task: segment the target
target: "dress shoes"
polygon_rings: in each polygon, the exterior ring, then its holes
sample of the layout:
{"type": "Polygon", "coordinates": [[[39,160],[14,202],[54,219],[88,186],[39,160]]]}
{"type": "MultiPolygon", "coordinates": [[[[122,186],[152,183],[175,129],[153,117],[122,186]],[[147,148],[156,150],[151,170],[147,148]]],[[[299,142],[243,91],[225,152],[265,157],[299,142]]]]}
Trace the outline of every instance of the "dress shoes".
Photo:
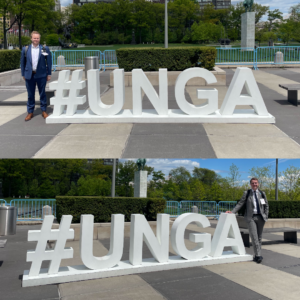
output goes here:
{"type": "Polygon", "coordinates": [[[45,120],[48,116],[48,115],[45,110],[44,112],[43,110],[42,115],[45,120]]]}
{"type": "Polygon", "coordinates": [[[28,121],[32,119],[33,117],[33,113],[28,113],[27,117],[26,115],[25,121],[28,121]]]}
{"type": "Polygon", "coordinates": [[[252,259],[258,263],[261,263],[263,259],[263,257],[261,256],[256,256],[254,257],[256,258],[252,259]]]}

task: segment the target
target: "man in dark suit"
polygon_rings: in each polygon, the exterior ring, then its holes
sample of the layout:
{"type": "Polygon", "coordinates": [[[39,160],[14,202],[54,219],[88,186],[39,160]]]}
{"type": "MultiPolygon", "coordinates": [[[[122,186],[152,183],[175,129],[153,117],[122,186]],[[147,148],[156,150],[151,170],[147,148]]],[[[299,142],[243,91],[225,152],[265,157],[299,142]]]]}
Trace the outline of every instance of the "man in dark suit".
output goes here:
{"type": "Polygon", "coordinates": [[[225,213],[235,213],[239,211],[245,205],[245,212],[244,216],[247,223],[254,250],[255,255],[253,260],[257,262],[257,263],[261,263],[263,259],[261,255],[262,233],[265,222],[268,220],[269,208],[268,202],[265,193],[259,190],[259,182],[257,178],[253,178],[250,180],[251,190],[245,191],[241,199],[232,211],[228,211],[225,213]]]}
{"type": "Polygon", "coordinates": [[[26,80],[26,86],[28,93],[28,97],[27,108],[28,114],[25,119],[26,122],[32,119],[35,106],[35,92],[36,86],[37,84],[40,96],[40,106],[42,111],[42,115],[45,119],[49,116],[46,111],[47,109],[47,101],[45,89],[46,88],[46,84],[51,78],[52,60],[51,53],[48,47],[43,47],[39,44],[40,42],[40,34],[34,30],[31,34],[31,38],[32,44],[27,47],[23,47],[22,51],[21,60],[21,72],[24,80],[26,80]]]}

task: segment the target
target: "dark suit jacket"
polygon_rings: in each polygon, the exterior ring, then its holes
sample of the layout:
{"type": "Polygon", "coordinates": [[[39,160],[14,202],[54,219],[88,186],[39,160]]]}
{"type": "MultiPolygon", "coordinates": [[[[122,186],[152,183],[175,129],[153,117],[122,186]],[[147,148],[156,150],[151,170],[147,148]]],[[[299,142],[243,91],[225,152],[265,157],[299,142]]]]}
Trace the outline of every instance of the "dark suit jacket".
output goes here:
{"type": "MultiPolygon", "coordinates": [[[[251,190],[248,199],[246,199],[247,193],[249,191],[245,191],[241,199],[232,211],[232,213],[236,213],[237,212],[245,205],[245,213],[244,215],[246,222],[250,222],[252,218],[253,214],[254,205],[253,202],[253,193],[251,188],[251,190]]],[[[262,192],[264,196],[265,197],[259,196],[258,199],[259,205],[262,217],[263,217],[264,221],[268,221],[269,207],[268,202],[266,196],[264,192],[262,192]],[[260,198],[264,198],[266,204],[261,204],[260,198]]]]}
{"type": "MultiPolygon", "coordinates": [[[[51,53],[48,47],[45,47],[48,55],[44,56],[42,53],[42,47],[43,46],[39,45],[40,50],[39,51],[39,56],[37,68],[35,76],[35,78],[40,78],[48,76],[46,75],[51,75],[52,63],[52,58],[51,53]]],[[[32,76],[32,60],[31,49],[32,45],[29,45],[27,53],[27,58],[25,58],[25,48],[27,47],[23,47],[21,57],[21,72],[22,76],[29,80],[32,76]]]]}

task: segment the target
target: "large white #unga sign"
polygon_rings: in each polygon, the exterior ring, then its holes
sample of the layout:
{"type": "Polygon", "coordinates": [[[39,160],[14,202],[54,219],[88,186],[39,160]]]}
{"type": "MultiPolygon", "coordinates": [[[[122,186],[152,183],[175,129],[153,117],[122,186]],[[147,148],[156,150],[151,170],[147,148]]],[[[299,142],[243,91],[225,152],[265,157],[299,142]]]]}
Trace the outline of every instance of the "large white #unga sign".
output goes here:
{"type": "Polygon", "coordinates": [[[74,238],[74,230],[70,228],[72,216],[66,215],[62,217],[59,229],[51,229],[54,220],[54,216],[45,216],[41,230],[28,230],[28,241],[37,241],[36,249],[27,252],[27,261],[32,262],[30,270],[24,271],[22,287],[61,283],[108,277],[183,268],[207,265],[248,261],[252,261],[252,256],[246,253],[236,219],[235,214],[221,214],[212,241],[209,233],[190,233],[189,240],[195,243],[195,247],[192,251],[187,249],[184,240],[184,233],[188,224],[195,222],[201,228],[209,227],[210,223],[206,216],[199,214],[187,213],[178,217],[173,224],[170,233],[169,228],[169,214],[157,214],[156,237],[144,216],[139,214],[131,214],[129,261],[120,261],[123,253],[124,239],[124,215],[118,214],[112,216],[110,246],[108,254],[103,257],[93,257],[93,235],[94,215],[81,215],[80,253],[84,265],[65,267],[60,267],[61,259],[73,258],[73,248],[65,248],[66,240],[74,238]],[[154,258],[142,259],[143,242],[145,242],[154,258]],[[54,249],[46,250],[47,240],[57,240],[54,249]],[[172,248],[178,256],[169,256],[169,234],[172,248]],[[41,269],[41,265],[44,260],[51,261],[48,269],[41,269]],[[223,251],[224,247],[231,247],[232,251],[223,251]]]}
{"type": "Polygon", "coordinates": [[[201,68],[191,68],[182,72],[177,78],[175,86],[175,98],[180,109],[168,109],[168,74],[167,69],[159,69],[159,96],[142,69],[133,69],[132,74],[132,97],[133,109],[123,109],[125,100],[124,69],[114,70],[114,102],[111,106],[104,104],[101,100],[100,91],[99,70],[91,70],[87,72],[88,80],[89,110],[77,110],[77,106],[86,103],[86,96],[80,96],[80,90],[86,87],[86,81],[82,80],[83,70],[74,71],[70,82],[70,71],[60,71],[58,81],[49,84],[49,88],[56,91],[56,96],[50,99],[50,104],[54,106],[53,114],[46,119],[46,123],[275,123],[275,118],[269,114],[266,107],[252,72],[249,68],[237,68],[221,107],[218,110],[218,90],[214,88],[196,89],[197,98],[207,100],[206,104],[197,106],[188,102],[185,97],[185,84],[194,77],[204,78],[209,85],[217,82],[216,77],[208,70],[201,68]],[[155,109],[142,110],[142,89],[148,97],[155,109]],[[234,109],[238,105],[250,105],[253,109],[234,109]],[[241,94],[244,85],[247,91],[246,95],[241,94]]]}

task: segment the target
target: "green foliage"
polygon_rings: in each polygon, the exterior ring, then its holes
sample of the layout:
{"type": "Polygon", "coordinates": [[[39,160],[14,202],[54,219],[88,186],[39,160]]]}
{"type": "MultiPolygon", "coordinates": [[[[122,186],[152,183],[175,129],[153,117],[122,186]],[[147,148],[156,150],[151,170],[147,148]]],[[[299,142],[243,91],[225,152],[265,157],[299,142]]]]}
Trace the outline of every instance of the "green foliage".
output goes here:
{"type": "Polygon", "coordinates": [[[47,34],[46,40],[46,44],[49,46],[58,46],[59,44],[59,39],[58,34],[49,34],[48,36],[47,34]]]}
{"type": "Polygon", "coordinates": [[[156,220],[156,215],[159,213],[163,213],[166,206],[166,200],[157,198],[135,198],[131,197],[127,198],[115,197],[117,198],[103,197],[90,197],[84,196],[80,197],[68,196],[56,196],[57,221],[60,222],[62,215],[73,215],[73,223],[80,223],[80,216],[83,214],[94,214],[94,223],[105,222],[110,222],[112,214],[125,214],[125,221],[130,221],[131,214],[144,214],[147,220],[156,220]]]}
{"type": "Polygon", "coordinates": [[[269,218],[300,218],[300,201],[269,201],[269,218]]]}
{"type": "Polygon", "coordinates": [[[0,72],[3,72],[11,70],[17,69],[20,67],[21,51],[19,50],[0,50],[0,72]]]}
{"type": "Polygon", "coordinates": [[[88,45],[92,45],[92,41],[88,39],[84,39],[83,42],[83,44],[88,45]]]}
{"type": "Polygon", "coordinates": [[[200,21],[197,25],[196,21],[192,26],[191,29],[191,37],[192,41],[197,42],[204,43],[202,42],[217,41],[221,38],[222,33],[224,32],[224,28],[220,22],[218,25],[209,23],[201,22],[200,21]]]}
{"type": "Polygon", "coordinates": [[[212,70],[215,64],[215,60],[217,52],[216,48],[208,47],[175,47],[173,48],[126,48],[118,49],[117,52],[118,63],[120,68],[124,68],[125,71],[130,71],[135,68],[140,68],[146,71],[157,71],[161,68],[166,68],[170,71],[181,71],[193,67],[199,66],[198,63],[205,69],[212,70]]]}
{"type": "Polygon", "coordinates": [[[25,46],[30,45],[31,44],[31,40],[30,37],[26,36],[22,36],[21,38],[22,42],[22,45],[25,46]]]}

